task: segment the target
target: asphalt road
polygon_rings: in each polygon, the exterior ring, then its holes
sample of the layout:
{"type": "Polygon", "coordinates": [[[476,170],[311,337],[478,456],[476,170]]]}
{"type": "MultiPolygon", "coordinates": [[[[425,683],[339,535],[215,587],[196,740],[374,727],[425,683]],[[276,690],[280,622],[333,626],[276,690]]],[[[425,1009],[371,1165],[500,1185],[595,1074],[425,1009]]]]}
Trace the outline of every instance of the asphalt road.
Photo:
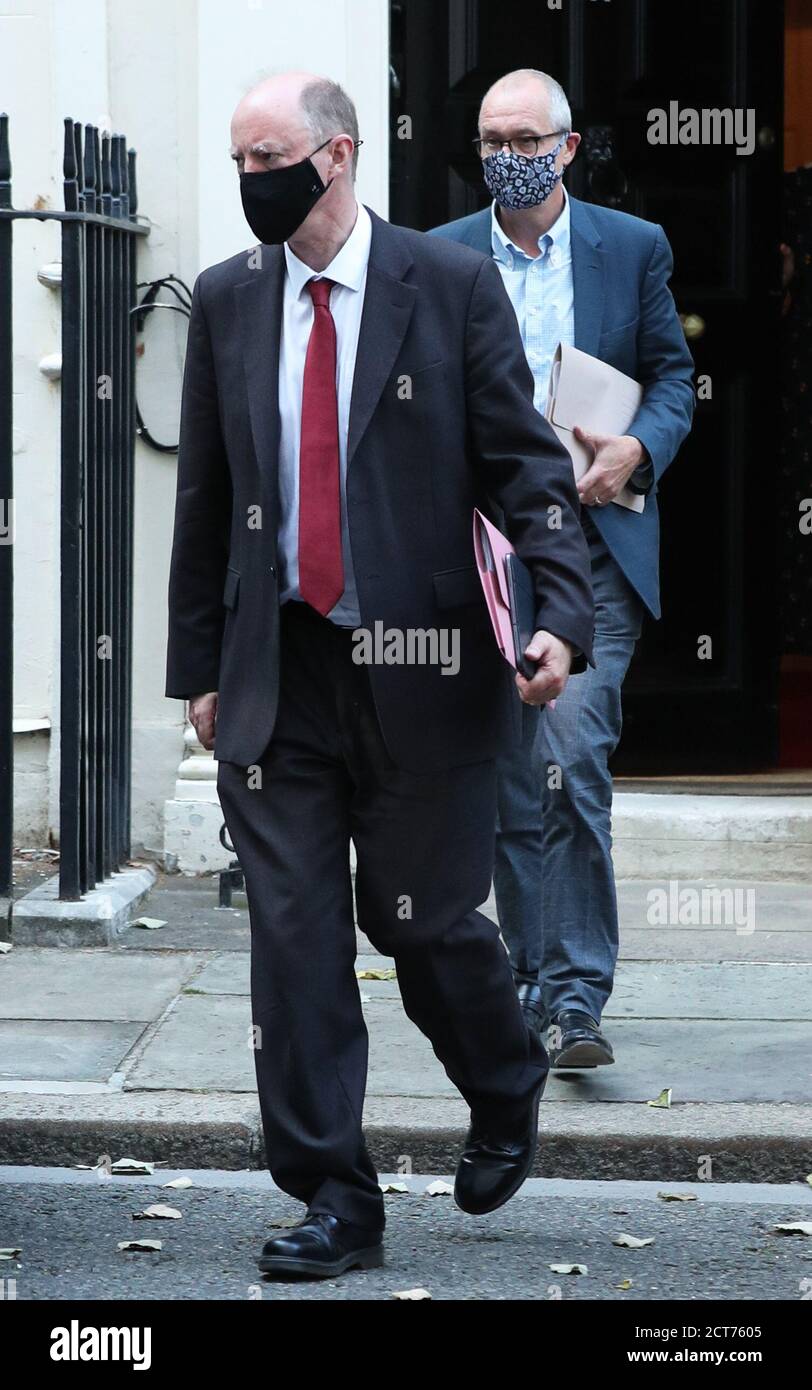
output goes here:
{"type": "Polygon", "coordinates": [[[273,1188],[266,1173],[188,1172],[195,1186],[168,1190],[161,1186],[178,1173],[160,1170],[151,1179],[116,1177],[102,1181],[94,1174],[51,1169],[0,1168],[0,1247],[21,1247],[20,1258],[1,1262],[0,1277],[14,1281],[17,1300],[391,1300],[394,1293],[422,1286],[434,1300],[564,1300],[568,1301],[781,1300],[802,1303],[812,1298],[812,1237],[778,1235],[770,1229],[778,1223],[812,1219],[812,1189],[800,1182],[791,1186],[532,1181],[503,1210],[481,1219],[460,1213],[450,1196],[429,1197],[424,1190],[434,1176],[408,1178],[409,1194],[387,1197],[386,1263],[377,1271],[348,1273],[335,1281],[277,1282],[260,1275],[253,1261],[277,1222],[300,1220],[302,1207],[273,1188]],[[181,1220],[133,1220],[132,1213],[158,1201],[181,1210],[181,1220]],[[160,1239],[160,1252],[119,1253],[116,1242],[137,1238],[160,1239]],[[641,1249],[622,1249],[611,1242],[622,1233],[655,1241],[641,1249]],[[694,1192],[696,1202],[665,1202],[657,1191],[694,1192]],[[551,1264],[585,1264],[587,1273],[559,1274],[551,1264]]]}

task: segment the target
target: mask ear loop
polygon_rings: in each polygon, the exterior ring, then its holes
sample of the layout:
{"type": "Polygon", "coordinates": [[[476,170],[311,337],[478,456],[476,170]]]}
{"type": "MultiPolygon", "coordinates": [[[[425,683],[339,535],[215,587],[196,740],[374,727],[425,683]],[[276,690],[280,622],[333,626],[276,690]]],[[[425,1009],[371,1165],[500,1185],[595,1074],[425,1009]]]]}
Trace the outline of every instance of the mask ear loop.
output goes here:
{"type": "MultiPolygon", "coordinates": [[[[338,137],[332,136],[326,139],[316,150],[312,151],[310,155],[306,157],[312,160],[312,156],[317,153],[327,145],[333,139],[338,137]]],[[[356,149],[364,143],[363,139],[358,140],[353,142],[353,148],[356,149]]],[[[325,192],[328,190],[334,180],[331,180],[325,187],[325,192]]]]}
{"type": "MultiPolygon", "coordinates": [[[[322,144],[310,153],[306,158],[311,158],[314,154],[319,152],[333,139],[338,137],[332,136],[326,139],[322,144]]],[[[362,138],[353,142],[353,148],[357,150],[364,142],[362,138]]]]}

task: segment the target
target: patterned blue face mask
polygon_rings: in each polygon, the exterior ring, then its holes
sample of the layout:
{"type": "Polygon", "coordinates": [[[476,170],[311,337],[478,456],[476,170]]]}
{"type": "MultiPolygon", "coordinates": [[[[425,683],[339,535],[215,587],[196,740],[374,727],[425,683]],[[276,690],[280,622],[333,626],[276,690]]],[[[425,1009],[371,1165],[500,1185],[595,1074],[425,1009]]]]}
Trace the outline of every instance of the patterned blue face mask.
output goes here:
{"type": "Polygon", "coordinates": [[[530,158],[502,150],[486,158],[483,162],[483,176],[488,191],[499,205],[511,210],[517,210],[535,207],[545,202],[562,178],[563,170],[556,170],[554,162],[566,143],[569,132],[565,132],[558,144],[548,153],[530,158]]]}

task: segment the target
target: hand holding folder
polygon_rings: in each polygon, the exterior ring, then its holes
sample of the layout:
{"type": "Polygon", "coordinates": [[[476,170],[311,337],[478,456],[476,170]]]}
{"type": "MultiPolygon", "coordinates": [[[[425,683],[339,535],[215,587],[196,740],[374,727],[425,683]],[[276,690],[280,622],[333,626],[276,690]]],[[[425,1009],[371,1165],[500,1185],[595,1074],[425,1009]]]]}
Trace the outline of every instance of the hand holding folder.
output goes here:
{"type": "MultiPolygon", "coordinates": [[[[589,449],[573,434],[576,426],[592,434],[621,436],[626,434],[640,407],[644,392],[640,384],[599,359],[562,343],[556,353],[550,380],[545,416],[572,458],[576,482],[587,472],[593,461],[589,449]]],[[[625,487],[612,502],[637,513],[644,511],[645,497],[625,487]]]]}
{"type": "Polygon", "coordinates": [[[479,511],[474,511],[474,550],[481,581],[498,646],[506,660],[529,681],[536,673],[536,667],[523,653],[534,637],[536,601],[533,582],[529,571],[516,554],[508,539],[479,511]]]}

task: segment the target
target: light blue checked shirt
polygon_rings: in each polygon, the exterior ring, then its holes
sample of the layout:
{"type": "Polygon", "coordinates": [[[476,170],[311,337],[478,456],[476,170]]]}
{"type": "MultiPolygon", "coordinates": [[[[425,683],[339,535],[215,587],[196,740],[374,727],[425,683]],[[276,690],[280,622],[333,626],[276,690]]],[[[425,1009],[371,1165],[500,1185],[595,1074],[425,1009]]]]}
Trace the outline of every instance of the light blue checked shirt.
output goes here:
{"type": "Polygon", "coordinates": [[[528,362],[535,381],[534,404],[542,414],[545,410],[549,380],[556,351],[560,343],[574,346],[574,293],[570,230],[570,207],[568,195],[564,189],[564,208],[549,231],[539,238],[539,256],[533,259],[510,241],[497,220],[495,201],[491,208],[492,250],[517,318],[528,362]]]}

